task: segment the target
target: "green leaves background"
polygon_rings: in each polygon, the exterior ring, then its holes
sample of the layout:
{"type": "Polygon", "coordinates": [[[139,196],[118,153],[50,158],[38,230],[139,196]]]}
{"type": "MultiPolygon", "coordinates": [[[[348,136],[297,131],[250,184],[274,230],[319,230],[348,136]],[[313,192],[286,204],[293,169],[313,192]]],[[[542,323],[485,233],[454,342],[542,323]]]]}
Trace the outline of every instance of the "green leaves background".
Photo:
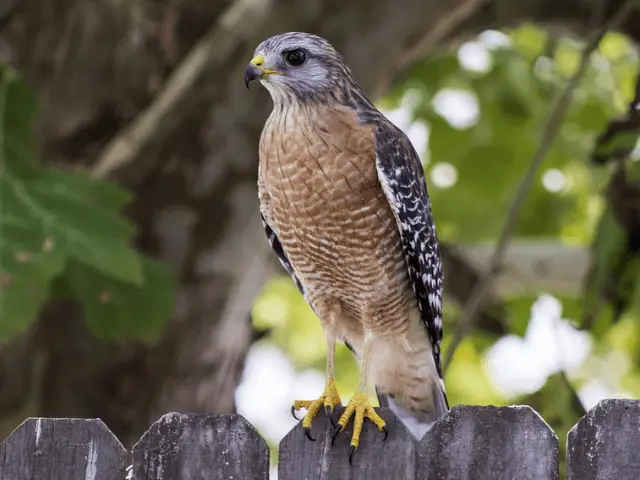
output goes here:
{"type": "Polygon", "coordinates": [[[33,125],[37,102],[19,74],[9,66],[0,68],[0,344],[23,330],[36,318],[43,303],[54,296],[75,298],[81,302],[89,325],[97,335],[107,338],[153,339],[159,335],[172,310],[172,282],[168,271],[163,265],[138,253],[131,244],[135,228],[120,212],[130,200],[130,194],[111,182],[91,179],[84,174],[47,168],[38,161],[33,125]]]}

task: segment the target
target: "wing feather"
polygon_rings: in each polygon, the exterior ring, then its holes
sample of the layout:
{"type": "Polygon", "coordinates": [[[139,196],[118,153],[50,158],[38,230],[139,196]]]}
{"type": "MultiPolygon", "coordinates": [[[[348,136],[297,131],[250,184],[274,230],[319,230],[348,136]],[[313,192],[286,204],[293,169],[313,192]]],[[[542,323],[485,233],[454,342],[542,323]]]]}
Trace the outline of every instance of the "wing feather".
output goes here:
{"type": "Polygon", "coordinates": [[[418,155],[407,136],[396,126],[385,119],[378,122],[376,130],[376,164],[378,176],[397,223],[405,256],[411,283],[416,296],[422,320],[432,343],[434,360],[438,374],[442,379],[440,352],[442,338],[442,297],[443,275],[438,242],[423,168],[418,155]]]}

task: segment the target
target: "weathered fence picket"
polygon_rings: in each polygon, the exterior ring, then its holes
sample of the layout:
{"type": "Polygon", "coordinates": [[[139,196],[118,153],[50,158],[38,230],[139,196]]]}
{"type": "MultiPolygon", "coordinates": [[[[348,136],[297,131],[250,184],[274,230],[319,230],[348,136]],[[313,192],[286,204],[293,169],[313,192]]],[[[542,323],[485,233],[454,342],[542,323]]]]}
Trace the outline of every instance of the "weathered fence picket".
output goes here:
{"type": "Polygon", "coordinates": [[[547,479],[558,480],[558,440],[556,435],[538,414],[528,406],[516,407],[486,407],[454,406],[447,416],[435,424],[420,442],[419,479],[457,480],[488,479],[497,478],[527,480],[547,479]]]}
{"type": "Polygon", "coordinates": [[[55,480],[120,480],[124,478],[127,458],[127,451],[102,421],[95,419],[28,418],[0,446],[0,480],[50,479],[55,480]]]}
{"type": "MultiPolygon", "coordinates": [[[[456,406],[418,442],[386,408],[378,409],[389,425],[389,438],[383,443],[383,435],[368,422],[362,433],[361,444],[349,466],[350,426],[331,444],[333,430],[329,421],[321,413],[313,427],[314,443],[306,439],[299,424],[280,443],[278,480],[514,480],[558,480],[558,444],[556,435],[533,409],[521,406],[501,407],[456,406]]],[[[269,476],[269,455],[266,443],[246,420],[238,415],[213,415],[168,413],[153,424],[129,454],[101,420],[29,418],[0,444],[0,480],[205,480],[267,480],[269,476]]],[[[605,400],[588,412],[568,434],[568,480],[640,480],[640,400],[605,400]]],[[[332,416],[336,420],[343,409],[338,409],[332,416]]]]}
{"type": "Polygon", "coordinates": [[[268,480],[269,472],[269,452],[267,444],[244,418],[238,415],[213,415],[169,413],[157,420],[133,448],[133,479],[156,480],[184,479],[197,480],[268,480]]]}
{"type": "Polygon", "coordinates": [[[587,413],[569,432],[568,442],[567,476],[568,480],[640,480],[640,401],[630,400],[606,400],[601,402],[587,413]]]}
{"type": "MultiPolygon", "coordinates": [[[[332,445],[333,427],[326,417],[319,415],[312,429],[313,443],[307,440],[299,423],[280,443],[278,470],[278,480],[294,480],[309,479],[318,480],[393,479],[403,480],[415,478],[416,472],[416,451],[417,443],[414,438],[388,408],[381,408],[377,411],[388,424],[389,434],[387,440],[383,442],[384,435],[369,421],[361,434],[360,446],[353,456],[351,466],[349,462],[349,451],[352,432],[352,422],[337,437],[334,445],[332,445]]],[[[345,408],[336,408],[332,416],[336,422],[345,408]]]]}

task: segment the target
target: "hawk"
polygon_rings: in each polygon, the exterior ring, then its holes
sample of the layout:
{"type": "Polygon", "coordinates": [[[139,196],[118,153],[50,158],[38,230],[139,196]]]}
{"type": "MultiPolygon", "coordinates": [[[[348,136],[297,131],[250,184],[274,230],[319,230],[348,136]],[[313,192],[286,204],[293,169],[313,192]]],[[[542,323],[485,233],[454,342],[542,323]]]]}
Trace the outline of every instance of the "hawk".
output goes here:
{"type": "Polygon", "coordinates": [[[312,421],[323,406],[330,419],[334,407],[342,404],[334,379],[334,351],[337,340],[345,343],[358,357],[361,367],[358,388],[335,426],[335,435],[345,428],[351,417],[355,416],[349,458],[357,448],[364,419],[369,418],[387,437],[386,423],[373,408],[365,390],[374,385],[379,396],[418,438],[449,408],[442,377],[440,350],[442,338],[442,291],[443,277],[438,242],[421,160],[406,135],[373,106],[355,80],[340,54],[323,37],[294,31],[271,37],[261,42],[244,73],[245,86],[257,78],[272,96],[273,109],[264,126],[259,143],[258,188],[263,225],[269,242],[281,262],[319,318],[327,340],[326,386],[317,400],[295,401],[292,410],[307,409],[302,424],[309,439],[312,421]]]}

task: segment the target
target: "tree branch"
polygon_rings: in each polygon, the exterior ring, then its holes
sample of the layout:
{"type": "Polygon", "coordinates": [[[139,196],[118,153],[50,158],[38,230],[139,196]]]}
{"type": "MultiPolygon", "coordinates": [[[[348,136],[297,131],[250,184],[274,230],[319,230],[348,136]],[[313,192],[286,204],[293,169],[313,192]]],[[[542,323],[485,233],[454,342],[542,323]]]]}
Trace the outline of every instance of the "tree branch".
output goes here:
{"type": "Polygon", "coordinates": [[[401,68],[405,67],[424,56],[425,52],[432,50],[438,44],[448,35],[455,30],[458,25],[471,16],[488,0],[463,0],[455,7],[449,10],[448,14],[442,18],[434,28],[428,30],[424,36],[404,55],[399,66],[401,68]]]}
{"type": "Polygon", "coordinates": [[[171,74],[164,87],[150,105],[106,145],[92,169],[91,175],[96,178],[104,178],[117,169],[133,161],[144,147],[158,132],[161,122],[169,116],[190,92],[198,78],[206,69],[216,64],[221,64],[240,40],[244,29],[238,26],[253,23],[252,19],[262,18],[265,8],[269,8],[269,2],[261,2],[257,0],[237,0],[232,3],[200,41],[195,45],[171,74]]]}
{"type": "Polygon", "coordinates": [[[578,69],[568,81],[563,91],[555,102],[539,143],[531,162],[518,188],[513,202],[509,210],[502,232],[488,268],[480,282],[476,285],[470,298],[463,308],[451,344],[448,349],[445,358],[444,366],[446,370],[451,362],[456,349],[462,340],[472,329],[476,315],[490,290],[494,278],[501,268],[506,250],[515,229],[520,212],[532,186],[536,175],[555,139],[572,100],[573,94],[588,66],[590,57],[598,46],[600,41],[607,32],[621,21],[631,10],[633,6],[633,0],[627,0],[596,33],[587,44],[583,50],[578,69]]]}
{"type": "Polygon", "coordinates": [[[400,57],[393,70],[389,72],[386,76],[379,81],[374,91],[373,97],[376,98],[382,94],[388,88],[394,77],[408,68],[416,61],[432,50],[445,39],[458,29],[460,25],[470,18],[484,5],[488,3],[488,0],[459,0],[454,7],[448,6],[438,22],[434,24],[433,28],[426,29],[425,34],[400,57]]]}
{"type": "MultiPolygon", "coordinates": [[[[445,286],[444,296],[458,305],[462,305],[470,295],[481,276],[483,270],[482,265],[469,261],[468,256],[459,246],[443,243],[440,247],[443,265],[443,271],[445,278],[454,278],[455,282],[448,282],[445,286]]],[[[491,297],[487,298],[483,307],[478,313],[477,323],[479,328],[486,332],[494,335],[501,336],[507,333],[507,314],[503,305],[495,298],[491,297]]]]}
{"type": "MultiPolygon", "coordinates": [[[[587,275],[591,254],[587,246],[566,245],[559,241],[542,239],[516,241],[509,244],[504,253],[500,270],[493,279],[495,297],[522,295],[527,293],[544,291],[575,296],[580,294],[582,283],[587,275]]],[[[474,244],[457,244],[451,246],[469,266],[481,273],[489,269],[495,249],[491,243],[478,243],[474,244]]],[[[463,299],[455,299],[463,301],[470,298],[472,288],[463,299]]]]}

